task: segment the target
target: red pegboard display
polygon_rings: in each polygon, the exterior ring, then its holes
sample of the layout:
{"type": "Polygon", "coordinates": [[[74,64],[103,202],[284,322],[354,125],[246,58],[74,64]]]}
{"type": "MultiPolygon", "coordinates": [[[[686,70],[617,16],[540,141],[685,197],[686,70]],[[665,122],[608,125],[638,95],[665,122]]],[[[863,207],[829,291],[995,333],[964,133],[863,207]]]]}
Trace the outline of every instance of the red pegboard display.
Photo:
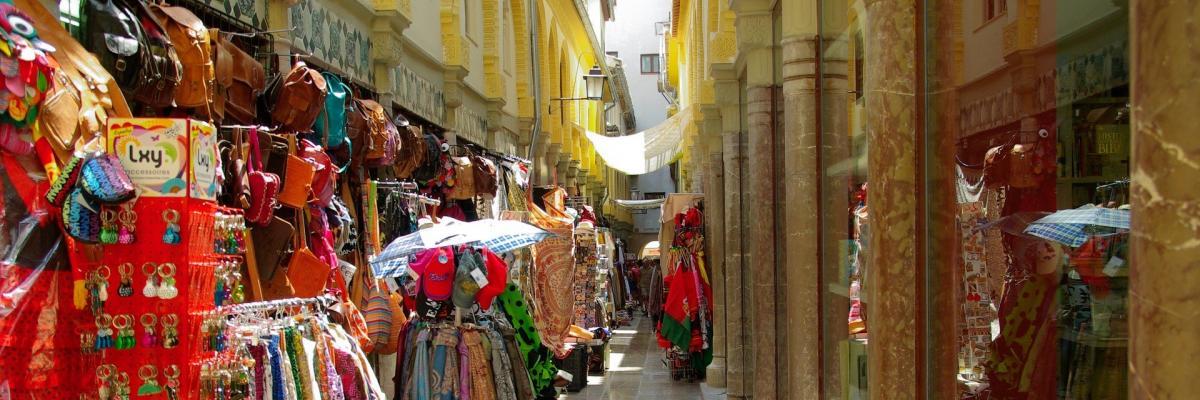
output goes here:
{"type": "MultiPolygon", "coordinates": [[[[133,396],[149,399],[168,399],[166,388],[169,384],[175,385],[180,399],[192,398],[198,390],[199,363],[212,355],[205,353],[200,328],[204,315],[215,309],[214,299],[216,266],[224,259],[241,256],[217,254],[214,245],[214,223],[217,212],[236,212],[210,202],[184,198],[139,198],[132,207],[137,216],[134,243],[104,245],[102,255],[94,261],[77,251],[71,257],[76,260],[74,275],[80,277],[96,276],[95,270],[107,270],[107,300],[103,305],[99,324],[107,328],[109,323],[131,325],[122,336],[120,326],[112,325],[115,346],[88,354],[80,351],[80,364],[90,385],[84,387],[83,398],[97,398],[102,388],[114,392],[121,389],[98,378],[97,373],[128,376],[128,389],[133,396]],[[178,214],[179,240],[177,244],[164,243],[164,235],[174,214],[178,214]],[[178,344],[170,349],[166,343],[171,324],[177,333],[178,344]],[[131,296],[119,296],[118,291],[124,279],[130,280],[131,296]],[[178,383],[171,382],[166,373],[178,371],[178,383]],[[131,334],[136,344],[129,348],[127,339],[119,338],[131,334]],[[155,282],[148,290],[146,284],[152,272],[155,282]],[[157,391],[161,389],[159,393],[148,395],[138,394],[157,391]],[[145,296],[147,291],[156,294],[152,297],[145,296]],[[176,294],[167,300],[161,296],[176,294]],[[172,285],[174,290],[162,289],[172,285]]],[[[75,332],[96,334],[100,329],[89,304],[83,311],[75,332]]],[[[82,340],[77,340],[76,346],[81,347],[82,340]]]]}

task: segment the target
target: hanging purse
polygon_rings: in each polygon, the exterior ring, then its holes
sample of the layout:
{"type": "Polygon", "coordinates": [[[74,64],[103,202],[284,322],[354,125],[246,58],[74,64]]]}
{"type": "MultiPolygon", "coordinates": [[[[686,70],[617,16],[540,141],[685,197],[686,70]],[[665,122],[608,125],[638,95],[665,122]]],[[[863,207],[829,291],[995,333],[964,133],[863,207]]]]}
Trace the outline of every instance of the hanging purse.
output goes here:
{"type": "Polygon", "coordinates": [[[296,247],[292,254],[287,266],[287,277],[297,297],[315,297],[323,293],[329,279],[331,267],[315,255],[308,247],[306,228],[303,214],[304,210],[297,210],[298,227],[296,231],[297,242],[295,242],[296,247]]]}
{"type": "Polygon", "coordinates": [[[495,196],[498,187],[496,168],[492,161],[484,157],[476,155],[471,155],[473,179],[476,195],[495,196]]]}
{"type": "Polygon", "coordinates": [[[460,200],[472,199],[476,195],[475,190],[474,173],[471,160],[467,157],[450,157],[453,163],[454,175],[454,183],[447,195],[447,199],[460,200]]]}
{"type": "Polygon", "coordinates": [[[101,228],[100,213],[100,205],[94,202],[85,196],[82,189],[76,188],[71,190],[67,200],[62,209],[61,222],[66,233],[70,236],[86,243],[98,243],[101,228]]]}
{"type": "Polygon", "coordinates": [[[299,132],[303,132],[311,130],[318,115],[324,107],[327,88],[327,84],[323,76],[317,71],[306,66],[303,62],[298,62],[287,75],[276,93],[275,101],[272,105],[271,114],[272,120],[288,130],[299,132]]]}
{"type": "Polygon", "coordinates": [[[294,290],[291,286],[281,264],[283,256],[286,252],[295,235],[295,229],[292,224],[281,218],[272,216],[269,223],[264,226],[251,229],[252,240],[255,247],[255,258],[264,299],[270,300],[284,298],[294,297],[294,290]]]}
{"type": "Polygon", "coordinates": [[[78,156],[74,156],[63,166],[59,174],[51,185],[46,194],[46,198],[49,203],[56,207],[63,207],[74,189],[76,188],[81,171],[86,158],[78,156]]]}
{"type": "Polygon", "coordinates": [[[276,201],[280,187],[280,182],[278,175],[262,171],[261,152],[259,145],[259,140],[256,128],[252,128],[249,134],[250,142],[250,162],[248,166],[247,179],[250,192],[249,197],[249,207],[246,211],[246,220],[260,226],[264,226],[271,222],[274,211],[277,205],[276,201]]]}
{"type": "Polygon", "coordinates": [[[162,25],[173,46],[182,67],[181,82],[174,95],[175,105],[179,107],[200,108],[210,107],[215,91],[215,76],[211,44],[208,31],[201,20],[192,12],[183,7],[152,3],[148,5],[148,13],[162,25]]]}
{"type": "Polygon", "coordinates": [[[128,1],[130,12],[142,23],[138,24],[140,35],[140,58],[142,65],[138,66],[137,78],[124,85],[133,100],[152,108],[164,108],[173,106],[175,92],[182,80],[183,67],[167,34],[162,21],[155,18],[143,1],[128,1]]]}
{"type": "Polygon", "coordinates": [[[315,168],[304,159],[296,155],[296,140],[295,135],[287,135],[289,155],[287,159],[286,170],[282,188],[279,194],[279,202],[284,205],[299,209],[306,207],[312,187],[313,180],[315,173],[315,168]]]}
{"type": "Polygon", "coordinates": [[[370,340],[370,348],[364,351],[371,351],[375,349],[381,349],[389,343],[389,335],[392,330],[391,326],[393,317],[391,308],[388,304],[390,300],[389,294],[385,289],[385,284],[372,276],[368,281],[369,291],[363,311],[363,315],[366,321],[367,335],[370,340]]]}
{"type": "Polygon", "coordinates": [[[336,75],[326,72],[321,72],[322,77],[326,79],[327,89],[324,105],[316,119],[314,129],[320,139],[321,146],[326,149],[341,147],[346,142],[347,118],[347,105],[350,91],[348,86],[336,75]]]}
{"type": "Polygon", "coordinates": [[[136,194],[133,184],[119,160],[112,152],[88,158],[83,164],[79,179],[82,187],[88,196],[100,202],[109,204],[120,203],[133,198],[136,194]]]}
{"type": "Polygon", "coordinates": [[[245,124],[252,124],[257,118],[256,100],[263,92],[266,86],[266,78],[264,66],[249,54],[243,51],[225,37],[218,37],[221,46],[226,49],[231,59],[232,69],[231,77],[232,81],[225,93],[225,106],[226,118],[235,122],[245,124]]]}

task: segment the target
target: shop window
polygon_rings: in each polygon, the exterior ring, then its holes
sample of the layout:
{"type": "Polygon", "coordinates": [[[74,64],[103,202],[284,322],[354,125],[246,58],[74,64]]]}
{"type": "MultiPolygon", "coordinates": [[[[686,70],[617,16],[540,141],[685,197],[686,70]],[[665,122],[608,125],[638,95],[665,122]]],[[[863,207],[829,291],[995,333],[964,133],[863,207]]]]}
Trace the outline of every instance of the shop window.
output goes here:
{"type": "Polygon", "coordinates": [[[641,63],[641,74],[657,74],[661,72],[661,58],[659,54],[642,54],[640,59],[641,63]]]}

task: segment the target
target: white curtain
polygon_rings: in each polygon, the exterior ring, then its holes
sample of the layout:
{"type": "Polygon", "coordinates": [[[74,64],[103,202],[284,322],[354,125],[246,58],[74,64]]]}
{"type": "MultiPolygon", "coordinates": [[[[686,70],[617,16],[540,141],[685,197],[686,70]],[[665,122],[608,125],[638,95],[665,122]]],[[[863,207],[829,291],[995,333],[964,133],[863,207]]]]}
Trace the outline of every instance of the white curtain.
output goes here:
{"type": "Polygon", "coordinates": [[[686,127],[692,122],[693,109],[689,107],[679,112],[656,126],[632,135],[613,137],[604,136],[590,131],[585,133],[596,151],[605,161],[608,166],[630,175],[639,175],[654,171],[667,165],[675,158],[684,147],[686,127]]]}

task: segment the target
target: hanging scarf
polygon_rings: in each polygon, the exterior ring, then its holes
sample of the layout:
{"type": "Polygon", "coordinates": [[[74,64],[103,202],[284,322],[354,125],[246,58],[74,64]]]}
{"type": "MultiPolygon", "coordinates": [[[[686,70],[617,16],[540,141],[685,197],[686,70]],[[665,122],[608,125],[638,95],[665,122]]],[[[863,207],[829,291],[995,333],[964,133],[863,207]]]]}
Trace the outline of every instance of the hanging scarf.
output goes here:
{"type": "Polygon", "coordinates": [[[543,344],[561,358],[566,357],[568,353],[564,346],[564,340],[568,333],[572,317],[573,298],[571,294],[572,284],[572,272],[574,267],[572,219],[565,213],[564,201],[566,193],[563,189],[557,188],[544,196],[547,210],[544,211],[531,201],[527,202],[531,210],[530,223],[555,235],[533,246],[534,269],[532,301],[535,305],[533,318],[543,344]]]}

